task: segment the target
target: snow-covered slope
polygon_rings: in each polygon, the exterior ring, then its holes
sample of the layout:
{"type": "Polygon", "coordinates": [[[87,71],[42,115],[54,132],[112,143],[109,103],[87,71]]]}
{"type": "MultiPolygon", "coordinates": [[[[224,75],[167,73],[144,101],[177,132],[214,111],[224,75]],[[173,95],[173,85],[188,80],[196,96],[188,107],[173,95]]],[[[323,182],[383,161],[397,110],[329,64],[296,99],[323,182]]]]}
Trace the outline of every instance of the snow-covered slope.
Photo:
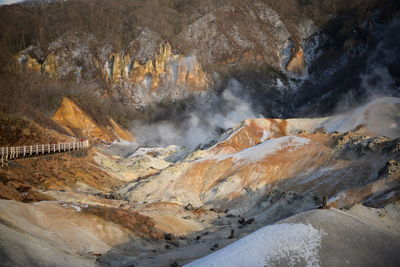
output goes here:
{"type": "Polygon", "coordinates": [[[356,213],[339,211],[335,209],[327,210],[315,210],[295,215],[276,224],[264,227],[249,235],[214,253],[185,265],[189,267],[206,266],[230,267],[249,266],[256,267],[273,266],[398,266],[400,259],[398,252],[400,248],[400,238],[386,226],[400,225],[395,220],[394,214],[386,211],[381,211],[358,207],[356,213]],[[377,224],[377,217],[387,217],[383,223],[377,224]]]}
{"type": "Polygon", "coordinates": [[[212,267],[232,266],[230,267],[249,266],[256,267],[271,266],[275,262],[283,260],[287,261],[292,266],[300,262],[305,262],[305,266],[317,266],[319,262],[319,249],[322,239],[323,233],[310,225],[300,224],[284,224],[266,226],[226,247],[210,255],[195,261],[184,266],[191,267],[201,267],[205,266],[212,267]]]}

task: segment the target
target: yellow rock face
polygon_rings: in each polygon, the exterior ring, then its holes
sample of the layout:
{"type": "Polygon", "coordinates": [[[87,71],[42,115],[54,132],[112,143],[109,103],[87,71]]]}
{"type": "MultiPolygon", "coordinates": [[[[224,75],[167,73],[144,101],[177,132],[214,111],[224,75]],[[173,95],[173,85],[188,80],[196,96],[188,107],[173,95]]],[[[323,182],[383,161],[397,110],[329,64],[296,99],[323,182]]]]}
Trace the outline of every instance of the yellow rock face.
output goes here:
{"type": "Polygon", "coordinates": [[[47,73],[50,77],[57,77],[57,60],[55,55],[53,54],[49,54],[46,59],[44,63],[43,64],[43,72],[47,73]]]}
{"type": "MultiPolygon", "coordinates": [[[[170,43],[166,43],[159,46],[153,57],[142,63],[137,60],[133,60],[134,56],[123,52],[111,54],[105,64],[96,59],[91,63],[101,74],[103,79],[111,83],[118,83],[123,82],[146,87],[152,90],[156,90],[160,87],[171,85],[183,87],[193,91],[206,90],[209,88],[212,79],[204,72],[201,65],[194,55],[188,57],[173,53],[170,43]]],[[[61,67],[56,54],[50,53],[42,64],[28,54],[22,52],[15,57],[21,63],[19,64],[32,71],[45,73],[51,77],[56,78],[61,78],[60,69],[61,67]]],[[[72,68],[74,66],[72,58],[70,64],[72,68]]],[[[83,72],[88,71],[83,68],[83,72]]]]}
{"type": "Polygon", "coordinates": [[[96,139],[100,141],[109,142],[113,141],[119,138],[124,139],[130,141],[134,141],[133,135],[126,130],[119,126],[114,120],[110,119],[110,125],[106,126],[100,126],[74,102],[70,98],[65,97],[62,102],[61,106],[59,108],[54,114],[52,118],[53,120],[67,130],[69,133],[78,137],[83,137],[91,139],[96,139]]]}
{"type": "Polygon", "coordinates": [[[157,52],[154,57],[143,64],[136,60],[132,61],[130,55],[118,54],[111,55],[110,60],[112,66],[108,66],[110,70],[102,73],[107,75],[107,79],[111,82],[131,81],[134,84],[138,84],[143,83],[148,86],[153,90],[155,90],[159,87],[170,83],[181,86],[186,86],[192,90],[205,90],[209,88],[210,79],[206,73],[203,70],[200,64],[195,57],[187,57],[173,53],[172,50],[171,45],[168,43],[164,45],[160,45],[157,52]]]}
{"type": "Polygon", "coordinates": [[[40,73],[42,65],[38,62],[38,60],[34,58],[27,54],[19,54],[15,56],[15,59],[20,62],[20,64],[26,68],[27,70],[36,72],[40,73]]]}
{"type": "Polygon", "coordinates": [[[129,141],[133,141],[137,140],[135,138],[130,132],[123,128],[119,125],[111,118],[109,120],[111,124],[111,128],[114,133],[121,139],[123,139],[129,141]]]}
{"type": "Polygon", "coordinates": [[[300,75],[304,74],[304,73],[306,66],[306,62],[305,62],[303,50],[300,47],[293,57],[290,61],[287,66],[287,70],[293,73],[300,75]]]}

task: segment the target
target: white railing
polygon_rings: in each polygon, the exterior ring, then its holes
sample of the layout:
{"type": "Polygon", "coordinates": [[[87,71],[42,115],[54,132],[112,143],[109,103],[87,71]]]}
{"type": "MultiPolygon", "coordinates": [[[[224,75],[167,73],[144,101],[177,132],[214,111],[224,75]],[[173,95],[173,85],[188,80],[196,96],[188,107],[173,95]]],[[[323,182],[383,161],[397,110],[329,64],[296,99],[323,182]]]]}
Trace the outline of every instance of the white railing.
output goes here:
{"type": "Polygon", "coordinates": [[[90,146],[88,139],[86,141],[51,144],[37,145],[26,146],[10,147],[0,147],[1,167],[7,164],[7,161],[10,160],[25,157],[35,156],[39,156],[47,154],[58,153],[85,149],[90,146]]]}

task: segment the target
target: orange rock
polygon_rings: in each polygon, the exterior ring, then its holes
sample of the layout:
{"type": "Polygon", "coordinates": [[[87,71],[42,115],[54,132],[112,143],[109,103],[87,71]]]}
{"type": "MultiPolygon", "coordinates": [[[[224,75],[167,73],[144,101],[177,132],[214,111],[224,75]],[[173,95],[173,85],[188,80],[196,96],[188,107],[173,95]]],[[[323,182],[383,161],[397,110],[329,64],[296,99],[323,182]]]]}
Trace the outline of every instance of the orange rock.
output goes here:
{"type": "Polygon", "coordinates": [[[305,68],[306,68],[306,64],[303,51],[302,48],[299,48],[298,50],[289,62],[287,66],[287,70],[290,72],[300,75],[304,74],[305,68]]]}
{"type": "Polygon", "coordinates": [[[86,138],[95,139],[106,142],[111,142],[117,139],[124,139],[128,141],[134,141],[133,135],[123,128],[117,124],[114,120],[110,119],[109,121],[110,125],[100,125],[94,121],[94,119],[90,116],[73,101],[65,96],[61,104],[61,105],[51,118],[66,130],[72,135],[79,137],[84,137],[86,138]]]}

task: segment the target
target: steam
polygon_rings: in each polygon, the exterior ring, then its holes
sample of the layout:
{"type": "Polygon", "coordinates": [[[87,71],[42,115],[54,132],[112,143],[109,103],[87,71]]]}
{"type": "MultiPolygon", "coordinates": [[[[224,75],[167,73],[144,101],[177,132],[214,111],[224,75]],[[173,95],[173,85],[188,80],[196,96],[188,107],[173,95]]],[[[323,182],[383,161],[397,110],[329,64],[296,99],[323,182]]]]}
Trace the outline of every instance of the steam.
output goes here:
{"type": "Polygon", "coordinates": [[[220,135],[221,132],[234,126],[241,121],[250,118],[255,118],[257,113],[251,104],[250,97],[238,81],[232,79],[220,96],[213,94],[196,98],[192,104],[193,106],[190,110],[184,117],[185,119],[181,121],[177,121],[173,119],[150,124],[144,124],[136,121],[133,131],[138,138],[140,145],[150,146],[182,145],[188,148],[193,148],[202,143],[205,143],[220,135]]]}
{"type": "MultiPolygon", "coordinates": [[[[251,97],[250,90],[245,90],[237,80],[232,79],[221,94],[212,93],[196,98],[193,103],[189,104],[190,110],[185,112],[183,119],[171,117],[167,120],[149,124],[145,122],[135,122],[133,131],[139,140],[139,145],[148,146],[182,145],[192,149],[200,144],[204,144],[217,137],[225,130],[232,127],[244,119],[259,117],[258,114],[264,111],[266,105],[275,112],[283,105],[290,105],[286,99],[295,99],[296,90],[289,92],[289,96],[282,95],[278,102],[273,102],[279,98],[268,99],[257,101],[260,96],[260,91],[254,90],[251,97]],[[260,107],[255,106],[255,103],[260,103],[260,107]]],[[[373,34],[373,39],[377,42],[375,47],[370,44],[365,44],[371,48],[366,50],[366,67],[358,74],[360,85],[347,93],[336,106],[334,113],[339,114],[352,110],[356,114],[357,108],[382,97],[400,97],[400,45],[400,34],[400,20],[396,20],[386,25],[376,24],[373,34]]],[[[370,106],[377,114],[367,116],[364,122],[372,134],[377,124],[380,129],[378,135],[385,135],[393,137],[399,136],[400,122],[399,116],[394,116],[399,107],[397,100],[387,100],[387,107],[383,108],[386,104],[379,104],[377,108],[370,106]]],[[[274,86],[278,89],[284,84],[279,80],[274,86]]],[[[287,113],[296,116],[297,111],[294,106],[293,113],[287,113]]],[[[364,112],[359,112],[359,116],[366,116],[364,112]]],[[[354,120],[358,121],[359,117],[355,116],[354,120]]]]}
{"type": "MultiPolygon", "coordinates": [[[[351,90],[336,104],[335,114],[355,109],[372,102],[376,99],[384,97],[400,97],[400,48],[398,44],[400,41],[400,36],[398,33],[400,30],[400,18],[387,25],[377,24],[373,27],[377,28],[373,33],[373,38],[378,41],[375,48],[366,54],[367,58],[364,70],[359,74],[360,82],[359,88],[355,90],[351,90]]],[[[376,121],[380,124],[381,122],[376,121]]]]}

